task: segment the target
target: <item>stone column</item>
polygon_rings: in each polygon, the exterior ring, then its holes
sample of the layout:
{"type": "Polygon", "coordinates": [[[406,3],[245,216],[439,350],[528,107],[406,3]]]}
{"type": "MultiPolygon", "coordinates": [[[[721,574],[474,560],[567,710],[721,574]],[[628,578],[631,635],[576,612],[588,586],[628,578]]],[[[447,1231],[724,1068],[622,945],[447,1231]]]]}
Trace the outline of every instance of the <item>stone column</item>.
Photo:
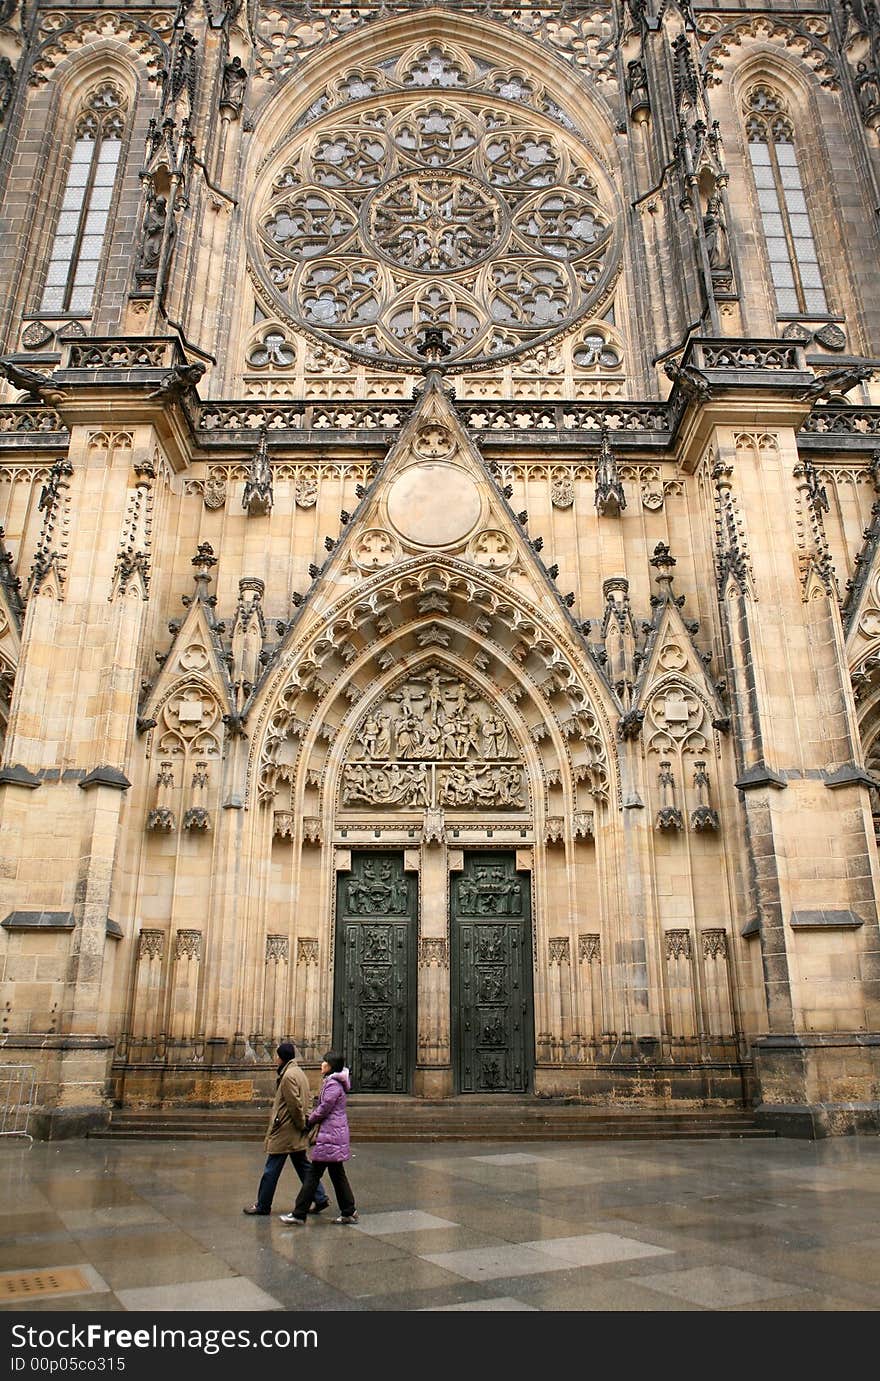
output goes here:
{"type": "Polygon", "coordinates": [[[131,1037],[137,1049],[159,1033],[165,944],[165,932],[158,929],[141,929],[139,933],[136,973],[132,1009],[131,1037]]]}
{"type": "Polygon", "coordinates": [[[195,1027],[202,957],[202,931],[194,929],[178,929],[176,933],[170,992],[169,1017],[166,1028],[177,1041],[191,1040],[196,1033],[195,1027]]]}
{"type": "Polygon", "coordinates": [[[405,868],[419,867],[419,875],[418,1020],[417,1057],[413,1092],[420,1097],[447,1097],[453,1093],[450,1033],[451,998],[450,987],[449,872],[463,867],[462,851],[447,849],[442,818],[438,818],[424,829],[421,851],[405,850],[405,868]]]}
{"type": "Polygon", "coordinates": [[[601,949],[599,934],[582,933],[578,935],[579,990],[582,1002],[580,1021],[584,1039],[591,1044],[597,1042],[604,1028],[601,974],[601,949]]]}

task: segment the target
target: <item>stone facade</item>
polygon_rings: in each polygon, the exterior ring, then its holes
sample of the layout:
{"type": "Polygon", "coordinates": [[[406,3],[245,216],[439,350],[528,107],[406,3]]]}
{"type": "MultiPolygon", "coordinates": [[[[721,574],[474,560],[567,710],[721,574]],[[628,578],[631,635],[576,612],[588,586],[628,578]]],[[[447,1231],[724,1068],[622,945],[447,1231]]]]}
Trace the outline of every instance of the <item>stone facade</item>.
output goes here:
{"type": "Polygon", "coordinates": [[[330,1042],[344,1045],[362,1089],[432,1096],[509,1090],[656,1107],[745,1101],[784,1133],[818,1135],[880,1128],[880,946],[875,828],[880,752],[880,298],[876,287],[880,29],[863,1],[739,10],[675,3],[287,3],[245,8],[212,0],[145,8],[38,3],[25,26],[14,3],[0,9],[0,166],[3,170],[0,449],[0,908],[3,1063],[35,1065],[44,1134],[76,1134],[124,1105],[245,1103],[270,1092],[276,1041],[292,1036],[313,1068],[330,1042]]]}

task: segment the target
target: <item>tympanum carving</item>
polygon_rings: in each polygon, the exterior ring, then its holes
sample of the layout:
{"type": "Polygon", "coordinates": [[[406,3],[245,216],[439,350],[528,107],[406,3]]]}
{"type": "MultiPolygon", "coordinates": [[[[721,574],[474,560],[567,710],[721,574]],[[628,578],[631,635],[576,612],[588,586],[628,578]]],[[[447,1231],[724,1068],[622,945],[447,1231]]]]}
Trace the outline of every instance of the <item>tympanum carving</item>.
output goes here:
{"type": "Polygon", "coordinates": [[[475,687],[433,666],[420,675],[408,677],[365,713],[357,726],[342,776],[341,803],[343,807],[381,806],[420,809],[432,807],[469,810],[484,807],[519,810],[527,808],[523,769],[510,726],[497,709],[475,687]]]}

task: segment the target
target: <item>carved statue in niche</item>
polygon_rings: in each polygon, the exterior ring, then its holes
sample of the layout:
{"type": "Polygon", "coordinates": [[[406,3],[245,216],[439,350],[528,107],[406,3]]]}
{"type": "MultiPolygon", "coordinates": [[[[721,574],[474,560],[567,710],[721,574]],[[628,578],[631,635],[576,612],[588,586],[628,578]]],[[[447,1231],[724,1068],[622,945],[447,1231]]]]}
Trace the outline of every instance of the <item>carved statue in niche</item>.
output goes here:
{"type": "Polygon", "coordinates": [[[861,60],[857,65],[856,75],[854,79],[854,83],[861,112],[864,122],[873,127],[880,118],[880,82],[876,69],[870,67],[861,60]]]}
{"type": "Polygon", "coordinates": [[[14,89],[15,75],[15,69],[7,56],[0,56],[0,123],[2,123],[6,112],[11,102],[14,89]]]}
{"type": "Polygon", "coordinates": [[[236,115],[240,114],[243,105],[244,91],[247,81],[247,73],[244,68],[240,57],[236,56],[224,65],[220,103],[221,110],[225,109],[236,115]]]}
{"type": "Polygon", "coordinates": [[[160,259],[168,213],[167,201],[164,196],[148,193],[142,229],[141,246],[136,274],[139,284],[145,284],[154,281],[158,274],[160,259]]]}

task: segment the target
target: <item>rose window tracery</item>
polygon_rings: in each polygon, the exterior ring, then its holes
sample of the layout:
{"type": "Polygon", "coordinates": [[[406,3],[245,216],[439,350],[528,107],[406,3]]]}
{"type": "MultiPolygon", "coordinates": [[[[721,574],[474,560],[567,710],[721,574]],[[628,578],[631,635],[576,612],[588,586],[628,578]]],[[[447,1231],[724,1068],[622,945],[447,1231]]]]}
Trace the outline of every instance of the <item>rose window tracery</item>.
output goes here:
{"type": "Polygon", "coordinates": [[[574,135],[520,105],[512,87],[509,106],[501,99],[491,105],[467,90],[465,76],[446,55],[432,50],[407,69],[408,89],[378,106],[364,77],[341,110],[320,115],[310,127],[296,129],[278,159],[255,220],[254,257],[258,281],[274,317],[320,336],[337,347],[402,366],[417,361],[427,328],[441,328],[453,362],[494,361],[536,346],[602,305],[615,271],[615,217],[602,197],[590,155],[574,135]]]}
{"type": "Polygon", "coordinates": [[[489,190],[457,174],[431,178],[409,173],[385,184],[371,201],[367,215],[368,240],[376,252],[396,265],[420,273],[444,273],[456,272],[488,257],[497,240],[502,219],[501,206],[489,190]]]}

